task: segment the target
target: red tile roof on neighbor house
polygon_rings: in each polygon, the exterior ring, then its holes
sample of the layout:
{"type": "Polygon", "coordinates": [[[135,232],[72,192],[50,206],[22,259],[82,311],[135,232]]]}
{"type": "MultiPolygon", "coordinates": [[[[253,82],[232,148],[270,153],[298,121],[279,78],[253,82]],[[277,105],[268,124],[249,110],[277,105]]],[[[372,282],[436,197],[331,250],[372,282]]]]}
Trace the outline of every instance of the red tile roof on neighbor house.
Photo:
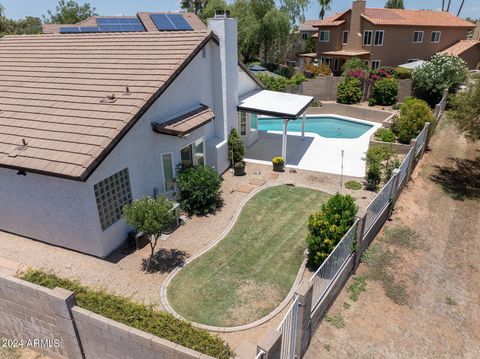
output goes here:
{"type": "Polygon", "coordinates": [[[0,40],[0,166],[9,168],[79,180],[85,180],[148,108],[161,94],[205,44],[216,37],[209,31],[170,31],[172,32],[68,34],[7,36],[0,40]]]}
{"type": "Polygon", "coordinates": [[[442,53],[447,53],[449,54],[458,56],[462,54],[466,51],[470,49],[475,46],[480,46],[480,41],[476,40],[462,40],[448,48],[442,51],[442,53]]]}

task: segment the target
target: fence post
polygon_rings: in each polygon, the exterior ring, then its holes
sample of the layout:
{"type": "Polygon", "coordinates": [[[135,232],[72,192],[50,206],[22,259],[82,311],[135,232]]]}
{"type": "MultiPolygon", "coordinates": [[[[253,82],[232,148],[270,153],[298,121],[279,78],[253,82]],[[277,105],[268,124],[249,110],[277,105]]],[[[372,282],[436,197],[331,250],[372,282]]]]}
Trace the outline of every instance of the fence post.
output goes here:
{"type": "Polygon", "coordinates": [[[352,270],[354,275],[359,265],[363,251],[363,240],[365,232],[365,227],[367,215],[366,211],[362,209],[357,213],[356,218],[358,220],[356,237],[355,254],[355,260],[354,265],[352,270]]]}
{"type": "Polygon", "coordinates": [[[301,358],[307,349],[310,342],[311,332],[311,322],[310,318],[312,309],[313,291],[313,285],[308,281],[307,281],[300,284],[295,291],[295,293],[298,297],[298,304],[299,302],[297,317],[296,339],[295,358],[301,358]]]}
{"type": "Polygon", "coordinates": [[[277,330],[270,330],[265,337],[262,338],[260,342],[257,346],[257,353],[264,352],[263,359],[281,359],[282,339],[282,334],[277,330]]]}

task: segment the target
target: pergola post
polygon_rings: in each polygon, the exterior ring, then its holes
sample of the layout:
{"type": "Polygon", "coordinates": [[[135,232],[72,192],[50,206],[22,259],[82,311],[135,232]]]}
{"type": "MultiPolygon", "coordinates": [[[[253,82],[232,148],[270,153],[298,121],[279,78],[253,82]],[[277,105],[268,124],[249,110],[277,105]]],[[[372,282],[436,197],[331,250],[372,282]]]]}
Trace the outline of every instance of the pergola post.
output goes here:
{"type": "Polygon", "coordinates": [[[301,133],[302,139],[305,137],[305,133],[306,117],[306,112],[303,112],[302,117],[301,129],[301,133]]]}
{"type": "Polygon", "coordinates": [[[283,122],[283,126],[282,145],[282,156],[284,159],[284,160],[286,164],[287,146],[287,137],[288,119],[284,119],[283,122]]]}

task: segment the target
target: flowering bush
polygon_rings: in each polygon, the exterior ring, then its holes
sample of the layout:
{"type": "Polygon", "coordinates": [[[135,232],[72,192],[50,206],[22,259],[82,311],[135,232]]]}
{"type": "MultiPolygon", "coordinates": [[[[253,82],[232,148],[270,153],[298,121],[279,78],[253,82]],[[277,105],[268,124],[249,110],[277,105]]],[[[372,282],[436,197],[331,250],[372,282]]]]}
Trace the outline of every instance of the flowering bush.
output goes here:
{"type": "Polygon", "coordinates": [[[376,104],[388,106],[393,105],[396,101],[399,89],[399,81],[393,77],[389,76],[390,77],[383,78],[378,80],[374,83],[371,96],[375,99],[376,104]]]}
{"type": "Polygon", "coordinates": [[[337,95],[337,102],[343,104],[352,104],[359,103],[362,97],[363,93],[360,80],[356,78],[346,77],[343,81],[338,84],[337,95]]]}
{"type": "Polygon", "coordinates": [[[365,61],[357,57],[353,57],[353,58],[348,59],[344,64],[342,68],[344,77],[351,70],[358,69],[365,70],[363,71],[368,71],[368,67],[365,63],[365,61]]]}
{"type": "Polygon", "coordinates": [[[349,70],[346,76],[349,77],[360,79],[364,79],[368,77],[367,72],[361,69],[351,69],[353,70],[349,70]]]}
{"type": "Polygon", "coordinates": [[[431,60],[425,63],[415,70],[412,75],[414,89],[416,96],[425,100],[432,107],[441,100],[444,90],[448,88],[450,92],[456,92],[461,85],[466,82],[468,75],[468,68],[466,62],[457,56],[443,53],[438,53],[431,58],[431,60]]]}
{"type": "Polygon", "coordinates": [[[370,74],[370,78],[376,80],[383,78],[395,77],[396,75],[396,71],[394,68],[390,67],[381,67],[374,70],[371,70],[370,74]]]}

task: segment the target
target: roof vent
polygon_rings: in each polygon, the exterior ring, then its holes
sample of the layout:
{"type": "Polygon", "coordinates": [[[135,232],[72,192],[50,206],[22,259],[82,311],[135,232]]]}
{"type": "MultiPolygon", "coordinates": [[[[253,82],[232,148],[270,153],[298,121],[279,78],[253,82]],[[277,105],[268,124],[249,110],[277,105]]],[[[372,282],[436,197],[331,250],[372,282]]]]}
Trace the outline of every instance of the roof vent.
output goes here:
{"type": "Polygon", "coordinates": [[[125,91],[123,95],[125,96],[129,96],[130,95],[130,91],[129,86],[126,86],[125,89],[125,91]]]}
{"type": "Polygon", "coordinates": [[[111,94],[113,95],[107,95],[106,98],[104,98],[99,102],[104,103],[112,103],[116,102],[117,98],[116,98],[115,94],[111,94]]]}
{"type": "Polygon", "coordinates": [[[218,19],[225,18],[229,18],[230,16],[230,11],[228,10],[217,10],[216,9],[214,18],[218,19]]]}

